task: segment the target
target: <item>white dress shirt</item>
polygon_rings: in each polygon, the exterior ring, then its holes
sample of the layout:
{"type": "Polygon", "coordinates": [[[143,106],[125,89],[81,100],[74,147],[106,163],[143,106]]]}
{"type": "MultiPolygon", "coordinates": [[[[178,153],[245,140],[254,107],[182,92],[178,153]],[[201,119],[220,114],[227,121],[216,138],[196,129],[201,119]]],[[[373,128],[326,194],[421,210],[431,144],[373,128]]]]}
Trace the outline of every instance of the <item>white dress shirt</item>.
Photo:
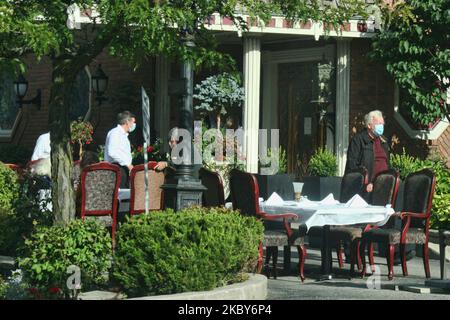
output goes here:
{"type": "Polygon", "coordinates": [[[131,146],[128,138],[128,134],[119,124],[117,127],[109,131],[106,139],[105,148],[105,161],[112,163],[117,163],[121,166],[128,166],[132,164],[131,146]]]}
{"type": "Polygon", "coordinates": [[[41,159],[45,159],[50,158],[51,151],[50,140],[50,133],[45,133],[40,136],[37,140],[31,160],[33,161],[41,159]]]}

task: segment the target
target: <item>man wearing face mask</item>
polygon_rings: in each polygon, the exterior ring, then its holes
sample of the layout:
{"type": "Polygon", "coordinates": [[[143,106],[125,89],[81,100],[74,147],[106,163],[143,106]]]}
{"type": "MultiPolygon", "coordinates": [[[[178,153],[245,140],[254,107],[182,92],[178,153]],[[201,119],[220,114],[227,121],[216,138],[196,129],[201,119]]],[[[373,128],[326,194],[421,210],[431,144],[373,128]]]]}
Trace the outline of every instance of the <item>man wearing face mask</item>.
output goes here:
{"type": "Polygon", "coordinates": [[[117,126],[109,131],[106,139],[105,148],[105,161],[119,165],[121,169],[121,179],[120,188],[129,188],[129,174],[133,167],[132,162],[131,145],[127,135],[136,129],[136,122],[135,115],[128,111],[123,111],[117,115],[117,126]]]}
{"type": "Polygon", "coordinates": [[[346,172],[361,167],[365,167],[368,171],[370,183],[367,186],[366,190],[369,194],[373,191],[373,186],[372,182],[377,174],[389,168],[389,145],[387,139],[383,136],[384,130],[384,120],[382,112],[378,110],[375,110],[368,113],[365,117],[365,121],[366,129],[356,134],[352,139],[348,148],[347,157],[346,172]]]}

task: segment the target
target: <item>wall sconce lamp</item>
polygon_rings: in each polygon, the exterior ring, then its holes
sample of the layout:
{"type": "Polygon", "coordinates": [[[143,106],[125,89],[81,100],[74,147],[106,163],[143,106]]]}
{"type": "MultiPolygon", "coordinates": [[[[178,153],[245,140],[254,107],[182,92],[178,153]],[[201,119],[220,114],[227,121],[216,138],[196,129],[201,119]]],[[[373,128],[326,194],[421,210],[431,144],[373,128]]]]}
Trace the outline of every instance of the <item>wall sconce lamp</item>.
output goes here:
{"type": "Polygon", "coordinates": [[[101,105],[103,101],[107,100],[107,99],[104,95],[107,89],[108,85],[108,81],[109,79],[104,72],[101,67],[101,64],[99,64],[96,71],[94,75],[92,75],[92,88],[96,95],[96,99],[98,102],[99,106],[101,105]]]}
{"type": "Polygon", "coordinates": [[[33,99],[27,100],[23,100],[26,95],[28,88],[28,82],[22,74],[20,74],[18,78],[14,83],[14,88],[17,99],[18,107],[21,108],[25,104],[31,104],[36,105],[38,110],[40,110],[41,106],[42,94],[41,89],[37,89],[37,94],[33,99]]]}

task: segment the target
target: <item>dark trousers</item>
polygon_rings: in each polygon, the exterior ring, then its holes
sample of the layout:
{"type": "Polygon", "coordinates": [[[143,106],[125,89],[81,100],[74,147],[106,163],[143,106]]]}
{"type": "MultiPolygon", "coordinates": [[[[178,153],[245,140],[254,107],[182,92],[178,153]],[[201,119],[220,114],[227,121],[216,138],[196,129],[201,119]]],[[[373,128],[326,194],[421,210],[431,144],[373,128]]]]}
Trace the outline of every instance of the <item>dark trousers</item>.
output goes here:
{"type": "Polygon", "coordinates": [[[128,167],[124,166],[118,166],[120,167],[121,177],[119,189],[126,189],[130,188],[129,183],[129,171],[128,167]]]}

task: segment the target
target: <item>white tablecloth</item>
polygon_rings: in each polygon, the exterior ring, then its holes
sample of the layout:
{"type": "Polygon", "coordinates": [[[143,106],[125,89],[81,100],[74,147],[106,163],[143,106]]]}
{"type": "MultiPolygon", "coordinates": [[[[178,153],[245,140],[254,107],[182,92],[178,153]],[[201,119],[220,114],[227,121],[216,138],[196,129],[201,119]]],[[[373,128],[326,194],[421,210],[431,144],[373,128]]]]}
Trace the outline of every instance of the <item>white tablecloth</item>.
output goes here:
{"type": "Polygon", "coordinates": [[[359,207],[345,207],[345,204],[321,205],[317,202],[310,201],[304,202],[285,201],[283,205],[269,206],[262,202],[260,204],[260,210],[267,213],[273,214],[292,213],[297,214],[298,218],[297,222],[305,224],[308,229],[315,226],[336,225],[369,224],[376,224],[380,226],[384,225],[395,211],[390,207],[375,206],[359,207]]]}

